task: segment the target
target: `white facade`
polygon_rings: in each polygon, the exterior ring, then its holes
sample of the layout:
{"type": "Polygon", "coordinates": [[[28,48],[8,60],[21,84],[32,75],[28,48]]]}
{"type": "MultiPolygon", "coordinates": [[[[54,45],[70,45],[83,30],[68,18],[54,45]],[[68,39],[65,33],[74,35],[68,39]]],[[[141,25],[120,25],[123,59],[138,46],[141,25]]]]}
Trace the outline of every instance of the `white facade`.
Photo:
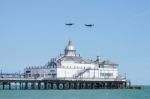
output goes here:
{"type": "Polygon", "coordinates": [[[73,46],[71,41],[70,40],[64,51],[64,54],[56,58],[52,58],[45,66],[39,67],[29,67],[25,68],[25,77],[28,78],[61,78],[65,79],[66,78],[80,79],[84,78],[82,79],[117,79],[119,76],[117,67],[118,65],[113,63],[109,61],[103,60],[98,57],[96,58],[98,59],[94,60],[85,59],[80,56],[76,54],[76,50],[74,46],[73,46]]]}

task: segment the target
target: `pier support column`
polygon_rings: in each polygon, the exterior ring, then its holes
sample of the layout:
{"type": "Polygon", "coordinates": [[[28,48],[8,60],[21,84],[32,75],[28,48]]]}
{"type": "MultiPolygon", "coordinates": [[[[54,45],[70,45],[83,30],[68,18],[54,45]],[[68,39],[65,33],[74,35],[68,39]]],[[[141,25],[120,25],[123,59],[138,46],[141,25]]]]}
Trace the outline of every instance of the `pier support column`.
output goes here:
{"type": "Polygon", "coordinates": [[[105,82],[104,85],[105,87],[103,88],[107,89],[107,82],[105,82]]]}
{"type": "Polygon", "coordinates": [[[111,89],[115,88],[114,87],[114,83],[112,81],[111,83],[111,89]]]}
{"type": "Polygon", "coordinates": [[[20,82],[19,81],[20,85],[19,83],[20,89],[21,91],[22,88],[22,83],[20,82]]]}
{"type": "Polygon", "coordinates": [[[93,89],[93,83],[91,83],[91,89],[93,89]]]}
{"type": "Polygon", "coordinates": [[[48,86],[47,82],[44,82],[44,89],[49,89],[47,88],[48,86]]]}
{"type": "Polygon", "coordinates": [[[92,86],[92,89],[96,89],[97,87],[97,83],[95,81],[92,86]]]}
{"type": "Polygon", "coordinates": [[[125,82],[125,88],[127,88],[127,82],[125,82]]]}
{"type": "Polygon", "coordinates": [[[64,85],[65,89],[69,89],[70,87],[69,81],[68,83],[67,81],[64,85]]]}
{"type": "Polygon", "coordinates": [[[119,83],[117,81],[116,86],[117,84],[117,88],[119,88],[119,83]]]}
{"type": "Polygon", "coordinates": [[[35,89],[35,82],[31,82],[31,89],[35,89]]]}
{"type": "Polygon", "coordinates": [[[111,83],[109,82],[107,82],[107,88],[110,89],[111,89],[111,83]]]}
{"type": "Polygon", "coordinates": [[[25,89],[28,89],[28,82],[25,82],[25,89]]]}
{"type": "Polygon", "coordinates": [[[55,83],[50,83],[51,87],[52,90],[53,88],[53,84],[55,83]]]}
{"type": "Polygon", "coordinates": [[[57,89],[58,87],[57,88],[57,83],[53,83],[53,89],[57,89]]]}
{"type": "Polygon", "coordinates": [[[38,82],[38,89],[41,89],[41,82],[38,82]]]}
{"type": "Polygon", "coordinates": [[[82,82],[82,89],[86,89],[86,83],[84,82],[82,82]]]}
{"type": "Polygon", "coordinates": [[[25,89],[25,84],[26,83],[22,82],[22,89],[25,89]]]}
{"type": "Polygon", "coordinates": [[[70,89],[74,89],[75,88],[75,84],[73,83],[74,82],[70,83],[70,89]]]}
{"type": "Polygon", "coordinates": [[[87,85],[87,89],[91,89],[91,83],[88,82],[87,85]]]}
{"type": "Polygon", "coordinates": [[[80,87],[80,83],[77,83],[76,81],[75,85],[75,89],[79,89],[80,87]]]}
{"type": "Polygon", "coordinates": [[[2,86],[3,91],[5,88],[5,83],[3,81],[2,86]]]}
{"type": "Polygon", "coordinates": [[[102,89],[106,88],[105,87],[105,82],[102,82],[102,89]]]}
{"type": "Polygon", "coordinates": [[[49,81],[47,86],[49,90],[50,88],[51,90],[51,83],[49,81]]]}
{"type": "Polygon", "coordinates": [[[103,87],[103,85],[100,81],[99,85],[99,89],[102,89],[103,87]]]}
{"type": "Polygon", "coordinates": [[[63,88],[64,90],[64,84],[63,83],[59,83],[58,85],[58,89],[62,90],[63,88]]]}
{"type": "Polygon", "coordinates": [[[15,81],[15,90],[17,90],[17,83],[15,81]]]}
{"type": "Polygon", "coordinates": [[[11,82],[9,82],[9,90],[11,90],[11,82]]]}

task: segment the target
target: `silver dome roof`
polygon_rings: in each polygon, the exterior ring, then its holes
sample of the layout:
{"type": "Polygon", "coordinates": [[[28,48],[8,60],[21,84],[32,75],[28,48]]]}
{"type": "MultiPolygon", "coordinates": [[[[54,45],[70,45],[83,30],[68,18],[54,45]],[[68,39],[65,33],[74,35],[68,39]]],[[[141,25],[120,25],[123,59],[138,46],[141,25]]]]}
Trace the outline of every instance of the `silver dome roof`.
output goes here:
{"type": "Polygon", "coordinates": [[[73,46],[71,41],[70,40],[68,44],[65,49],[66,50],[68,50],[66,51],[70,50],[74,51],[75,49],[75,47],[73,46]]]}

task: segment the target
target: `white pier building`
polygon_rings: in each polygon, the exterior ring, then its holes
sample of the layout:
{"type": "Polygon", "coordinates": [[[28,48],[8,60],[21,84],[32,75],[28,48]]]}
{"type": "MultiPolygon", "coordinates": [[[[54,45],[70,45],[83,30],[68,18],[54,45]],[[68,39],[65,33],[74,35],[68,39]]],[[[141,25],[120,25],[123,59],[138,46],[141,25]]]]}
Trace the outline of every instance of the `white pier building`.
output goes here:
{"type": "Polygon", "coordinates": [[[118,65],[114,63],[107,60],[105,60],[101,59],[98,55],[97,58],[95,60],[87,59],[85,59],[81,56],[76,54],[76,50],[71,41],[69,41],[69,42],[64,50],[64,54],[60,55],[59,57],[53,58],[45,65],[40,67],[39,66],[35,67],[30,66],[30,67],[25,68],[25,76],[26,78],[47,79],[45,78],[54,79],[94,79],[105,80],[103,79],[112,80],[112,79],[115,80],[120,79],[121,77],[118,72],[118,65]]]}

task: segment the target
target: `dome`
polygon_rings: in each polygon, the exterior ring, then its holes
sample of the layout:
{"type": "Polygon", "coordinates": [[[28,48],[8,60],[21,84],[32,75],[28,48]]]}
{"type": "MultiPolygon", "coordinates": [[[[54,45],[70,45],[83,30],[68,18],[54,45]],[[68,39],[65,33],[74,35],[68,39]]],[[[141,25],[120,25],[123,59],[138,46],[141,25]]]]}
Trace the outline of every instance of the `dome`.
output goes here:
{"type": "Polygon", "coordinates": [[[75,50],[75,47],[73,46],[71,41],[70,40],[68,44],[65,49],[66,50],[70,51],[68,50],[73,51],[75,50]]]}
{"type": "Polygon", "coordinates": [[[64,51],[65,55],[68,56],[76,56],[76,51],[74,46],[73,46],[71,41],[70,40],[66,47],[64,51]]]}

